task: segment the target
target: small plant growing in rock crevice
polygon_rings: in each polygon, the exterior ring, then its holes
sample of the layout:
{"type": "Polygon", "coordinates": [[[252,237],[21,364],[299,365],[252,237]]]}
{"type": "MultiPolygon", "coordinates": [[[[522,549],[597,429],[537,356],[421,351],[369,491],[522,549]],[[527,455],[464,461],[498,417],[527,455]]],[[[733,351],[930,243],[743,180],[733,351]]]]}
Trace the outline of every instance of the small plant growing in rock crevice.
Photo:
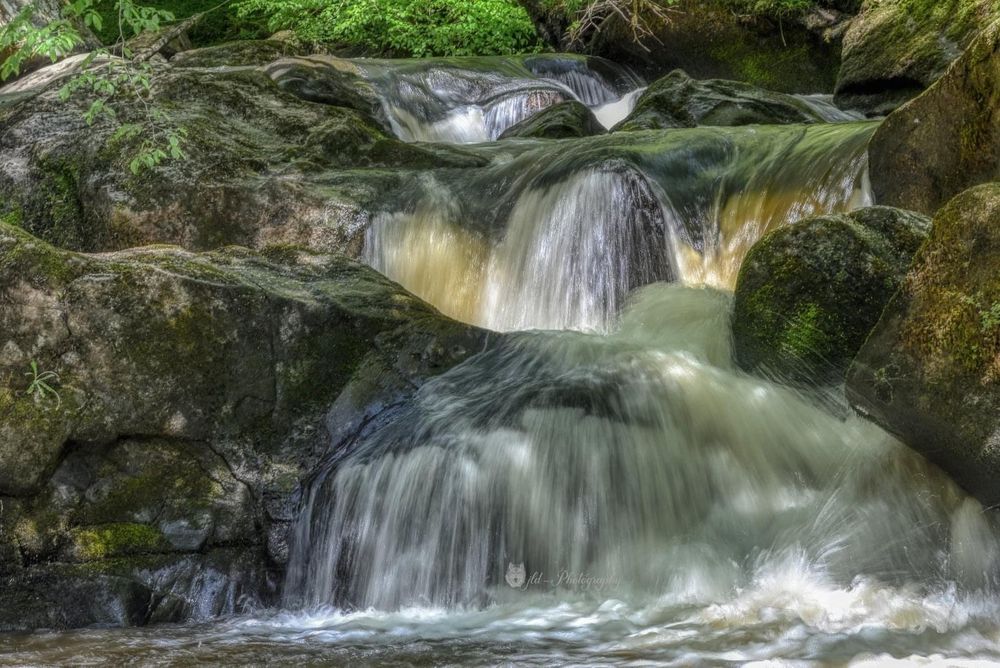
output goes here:
{"type": "Polygon", "coordinates": [[[37,362],[33,360],[30,365],[30,370],[24,374],[30,381],[29,385],[24,393],[32,397],[36,404],[40,404],[47,399],[56,399],[57,407],[61,406],[61,397],[59,393],[51,384],[59,384],[59,378],[58,374],[52,371],[40,371],[37,362]]]}

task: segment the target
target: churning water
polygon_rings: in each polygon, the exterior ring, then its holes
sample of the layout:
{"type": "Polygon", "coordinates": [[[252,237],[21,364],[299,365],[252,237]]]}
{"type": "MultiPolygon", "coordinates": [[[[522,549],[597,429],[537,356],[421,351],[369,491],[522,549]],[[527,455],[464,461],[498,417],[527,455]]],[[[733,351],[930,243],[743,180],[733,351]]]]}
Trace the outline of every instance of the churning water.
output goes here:
{"type": "Polygon", "coordinates": [[[401,415],[335,456],[307,491],[293,541],[282,610],[204,624],[131,630],[0,636],[5,662],[20,663],[260,664],[547,665],[855,664],[934,663],[978,665],[1000,659],[1000,545],[995,519],[940,472],[875,426],[853,416],[834,387],[805,394],[741,372],[733,366],[729,338],[730,292],[743,254],[764,232],[807,215],[868,205],[865,149],[872,123],[798,127],[677,130],[555,142],[508,142],[485,169],[427,172],[373,221],[364,250],[370,263],[452,316],[511,332],[454,369],[426,383],[401,415]]]}

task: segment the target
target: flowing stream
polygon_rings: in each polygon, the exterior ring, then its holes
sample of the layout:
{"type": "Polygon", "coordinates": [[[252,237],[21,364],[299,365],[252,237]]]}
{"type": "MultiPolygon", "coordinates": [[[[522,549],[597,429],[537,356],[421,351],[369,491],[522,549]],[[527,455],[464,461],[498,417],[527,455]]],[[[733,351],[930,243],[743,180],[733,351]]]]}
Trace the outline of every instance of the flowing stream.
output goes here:
{"type": "MultiPolygon", "coordinates": [[[[482,148],[493,157],[486,168],[422,173],[369,227],[365,260],[454,317],[509,333],[485,351],[421,387],[406,412],[334,457],[307,491],[294,538],[281,611],[175,627],[45,633],[0,638],[12,663],[171,663],[373,664],[646,665],[746,664],[889,665],[949,658],[948,666],[1000,660],[1000,538],[995,519],[940,472],[877,427],[852,415],[836,387],[801,393],[735,369],[729,341],[730,291],[744,253],[763,233],[807,215],[870,205],[865,148],[874,124],[845,122],[808,126],[675,130],[558,141],[509,141],[482,148]]],[[[403,137],[483,140],[447,120],[473,96],[456,92],[452,73],[428,78],[454,95],[425,105],[394,112],[403,137]]],[[[624,97],[576,70],[560,84],[595,107],[624,97]]],[[[392,73],[403,89],[429,76],[392,73]]],[[[534,79],[515,96],[522,101],[542,90],[534,79]]],[[[477,126],[490,139],[498,127],[488,120],[477,126]]]]}

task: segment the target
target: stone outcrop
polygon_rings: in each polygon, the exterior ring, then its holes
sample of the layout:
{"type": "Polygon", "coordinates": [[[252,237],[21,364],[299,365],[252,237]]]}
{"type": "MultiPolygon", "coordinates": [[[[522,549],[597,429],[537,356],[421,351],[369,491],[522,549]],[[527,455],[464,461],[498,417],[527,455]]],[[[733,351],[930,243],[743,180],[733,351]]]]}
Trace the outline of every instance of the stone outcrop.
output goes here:
{"type": "Polygon", "coordinates": [[[937,213],[929,239],[915,258],[912,269],[854,361],[848,374],[847,391],[853,405],[951,474],[962,485],[989,506],[1000,504],[1000,271],[1000,184],[992,183],[976,187],[957,196],[937,213]]]}
{"type": "Polygon", "coordinates": [[[931,215],[954,196],[975,185],[1000,179],[1000,20],[980,35],[947,73],[922,95],[889,116],[875,133],[870,146],[872,188],[879,203],[907,208],[931,215]]]}
{"type": "Polygon", "coordinates": [[[844,37],[842,61],[836,88],[836,102],[846,108],[854,108],[873,115],[884,115],[920,93],[936,81],[970,44],[978,32],[1000,16],[1000,7],[990,0],[866,0],[844,37]]]}

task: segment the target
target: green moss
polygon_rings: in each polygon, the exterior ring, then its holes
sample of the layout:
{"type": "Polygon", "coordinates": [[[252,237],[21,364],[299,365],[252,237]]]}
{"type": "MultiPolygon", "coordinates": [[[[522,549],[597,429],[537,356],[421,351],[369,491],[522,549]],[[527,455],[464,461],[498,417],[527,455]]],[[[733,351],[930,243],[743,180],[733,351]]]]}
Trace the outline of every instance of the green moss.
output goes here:
{"type": "Polygon", "coordinates": [[[90,561],[130,555],[160,552],[169,549],[169,545],[161,533],[156,529],[147,525],[132,523],[116,523],[72,529],[71,534],[74,554],[83,561],[90,561]]]}
{"type": "Polygon", "coordinates": [[[844,215],[813,218],[770,233],[750,250],[737,279],[733,320],[734,344],[738,361],[747,369],[766,369],[790,380],[809,382],[840,382],[844,371],[876,322],[889,299],[899,285],[915,247],[911,240],[925,231],[927,220],[906,212],[877,207],[844,215]]]}
{"type": "Polygon", "coordinates": [[[796,359],[801,359],[820,351],[827,351],[831,346],[831,337],[823,327],[821,307],[814,303],[808,303],[801,306],[796,314],[786,324],[779,344],[784,353],[796,359]]]}

